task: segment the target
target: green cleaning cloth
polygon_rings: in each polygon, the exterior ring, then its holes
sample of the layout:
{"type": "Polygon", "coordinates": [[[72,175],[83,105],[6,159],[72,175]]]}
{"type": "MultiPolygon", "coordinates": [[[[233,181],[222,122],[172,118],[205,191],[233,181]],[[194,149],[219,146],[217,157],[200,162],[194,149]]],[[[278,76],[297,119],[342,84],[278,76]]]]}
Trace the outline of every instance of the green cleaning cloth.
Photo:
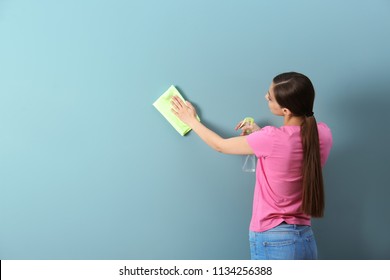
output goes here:
{"type": "MultiPolygon", "coordinates": [[[[169,89],[158,98],[153,104],[153,105],[167,120],[178,132],[179,133],[183,136],[188,133],[191,129],[191,128],[179,119],[171,110],[172,105],[171,104],[171,97],[176,96],[180,97],[183,101],[185,101],[184,99],[178,90],[172,85],[169,89]]],[[[197,116],[197,117],[199,121],[199,117],[197,116]]]]}

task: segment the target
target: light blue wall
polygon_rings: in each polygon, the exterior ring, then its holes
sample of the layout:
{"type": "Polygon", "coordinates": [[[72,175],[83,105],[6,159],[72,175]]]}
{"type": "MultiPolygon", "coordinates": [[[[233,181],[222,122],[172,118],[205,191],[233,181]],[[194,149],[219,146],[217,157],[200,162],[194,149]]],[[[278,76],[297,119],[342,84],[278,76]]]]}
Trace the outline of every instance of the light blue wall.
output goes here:
{"type": "Polygon", "coordinates": [[[201,142],[193,132],[183,138],[160,116],[151,103],[173,83],[195,104],[204,123],[225,137],[237,135],[233,128],[244,116],[254,116],[259,124],[281,125],[281,120],[271,115],[263,97],[273,77],[278,73],[293,70],[305,73],[312,79],[317,91],[315,111],[318,120],[327,122],[334,134],[334,146],[325,170],[327,207],[326,217],[313,222],[322,259],[390,259],[389,148],[388,108],[390,104],[390,1],[311,1],[180,1],[70,0],[62,1],[40,0],[34,1],[2,0],[0,7],[0,259],[249,259],[247,232],[250,218],[254,175],[241,172],[242,157],[218,154],[201,142]]]}

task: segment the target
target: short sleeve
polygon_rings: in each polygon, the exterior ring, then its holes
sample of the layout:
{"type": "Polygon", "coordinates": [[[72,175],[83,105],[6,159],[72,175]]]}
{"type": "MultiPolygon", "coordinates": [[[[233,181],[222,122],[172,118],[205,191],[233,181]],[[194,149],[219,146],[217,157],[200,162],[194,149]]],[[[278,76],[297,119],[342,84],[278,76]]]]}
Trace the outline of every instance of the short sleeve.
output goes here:
{"type": "Polygon", "coordinates": [[[266,157],[270,155],[272,151],[274,143],[275,128],[271,126],[265,126],[267,127],[263,127],[261,130],[251,133],[250,135],[246,136],[246,139],[248,143],[257,157],[266,157]]]}

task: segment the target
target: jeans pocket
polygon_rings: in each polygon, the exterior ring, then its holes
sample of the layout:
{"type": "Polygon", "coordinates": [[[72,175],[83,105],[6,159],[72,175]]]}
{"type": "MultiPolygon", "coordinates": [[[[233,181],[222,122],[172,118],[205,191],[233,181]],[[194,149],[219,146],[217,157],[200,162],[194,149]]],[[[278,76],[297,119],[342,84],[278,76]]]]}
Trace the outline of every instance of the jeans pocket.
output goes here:
{"type": "Polygon", "coordinates": [[[273,260],[290,260],[295,259],[295,241],[291,239],[287,239],[289,240],[285,240],[271,241],[263,242],[264,251],[265,253],[266,259],[273,260]]]}
{"type": "Polygon", "coordinates": [[[304,240],[305,252],[305,259],[315,260],[318,259],[318,255],[316,242],[314,236],[315,235],[309,235],[311,236],[307,236],[304,240]]]}

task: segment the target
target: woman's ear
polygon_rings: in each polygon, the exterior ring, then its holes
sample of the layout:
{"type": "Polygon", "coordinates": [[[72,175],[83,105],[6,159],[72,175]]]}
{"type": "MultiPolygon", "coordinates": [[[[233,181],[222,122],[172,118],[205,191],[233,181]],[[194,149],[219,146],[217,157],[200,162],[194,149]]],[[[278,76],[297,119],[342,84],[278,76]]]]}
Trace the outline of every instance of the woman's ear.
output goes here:
{"type": "Polygon", "coordinates": [[[283,114],[284,116],[288,116],[292,115],[291,111],[290,110],[286,108],[282,108],[283,114]]]}

